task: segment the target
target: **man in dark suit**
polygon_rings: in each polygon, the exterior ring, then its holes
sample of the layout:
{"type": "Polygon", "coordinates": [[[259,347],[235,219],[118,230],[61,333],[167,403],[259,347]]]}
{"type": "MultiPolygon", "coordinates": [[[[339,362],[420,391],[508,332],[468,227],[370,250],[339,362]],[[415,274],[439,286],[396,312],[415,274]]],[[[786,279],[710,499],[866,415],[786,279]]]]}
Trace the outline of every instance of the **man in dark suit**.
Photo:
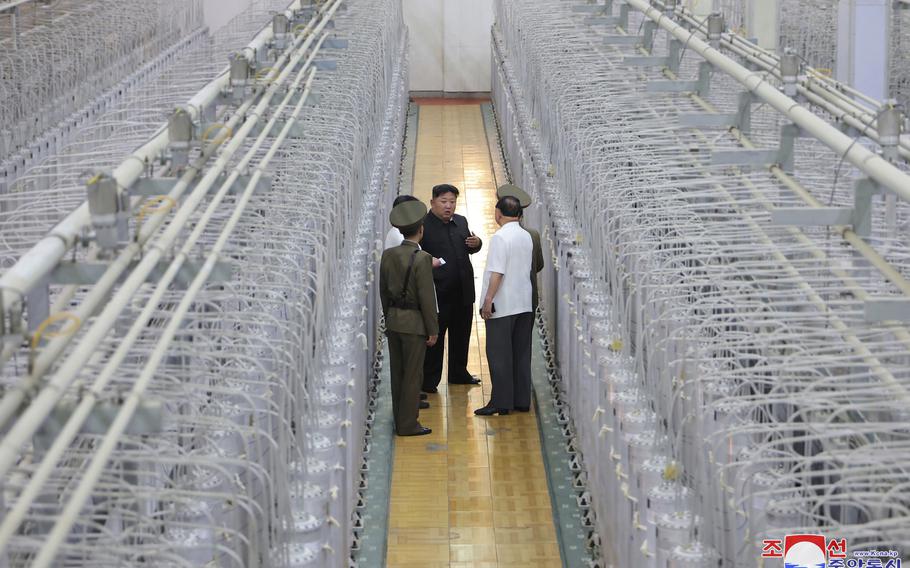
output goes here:
{"type": "Polygon", "coordinates": [[[436,344],[438,331],[432,273],[432,257],[421,249],[419,243],[423,234],[423,223],[427,207],[419,201],[407,201],[394,207],[390,215],[390,223],[400,230],[404,239],[400,245],[383,251],[380,265],[380,297],[385,320],[388,339],[393,410],[396,433],[401,436],[413,436],[429,434],[431,430],[422,426],[418,421],[419,398],[426,347],[436,344]]]}
{"type": "Polygon", "coordinates": [[[454,213],[459,193],[457,188],[447,183],[433,187],[430,212],[425,217],[422,248],[433,257],[441,259],[445,262],[433,270],[439,310],[439,338],[435,345],[427,349],[424,367],[423,391],[433,393],[437,392],[442,373],[444,342],[446,331],[449,335],[448,358],[448,384],[480,384],[479,380],[467,372],[468,353],[473,317],[473,306],[475,299],[474,274],[469,255],[478,252],[482,246],[481,240],[470,231],[466,218],[454,213]]]}

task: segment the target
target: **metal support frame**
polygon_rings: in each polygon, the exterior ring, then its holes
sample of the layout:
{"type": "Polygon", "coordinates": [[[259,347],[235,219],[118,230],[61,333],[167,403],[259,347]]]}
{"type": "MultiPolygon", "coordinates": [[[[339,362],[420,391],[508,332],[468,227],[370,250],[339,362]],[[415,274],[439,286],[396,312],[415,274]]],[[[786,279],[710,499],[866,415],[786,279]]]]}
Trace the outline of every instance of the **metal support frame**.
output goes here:
{"type": "Polygon", "coordinates": [[[721,128],[729,128],[737,126],[738,122],[738,118],[736,114],[722,114],[705,112],[703,113],[680,113],[678,116],[678,122],[680,126],[704,129],[721,128]]]}
{"type": "Polygon", "coordinates": [[[872,323],[878,323],[891,321],[896,322],[910,322],[910,299],[898,296],[892,297],[880,297],[868,298],[864,303],[864,309],[863,318],[865,322],[872,323]]]}
{"type": "Polygon", "coordinates": [[[756,102],[754,95],[747,91],[745,91],[740,93],[738,97],[737,115],[737,126],[740,131],[747,135],[749,135],[751,131],[752,110],[752,104],[756,102]]]}
{"type": "Polygon", "coordinates": [[[625,30],[627,30],[629,26],[629,20],[630,6],[626,3],[622,3],[619,7],[619,20],[618,25],[625,30]]]}
{"type": "MultiPolygon", "coordinates": [[[[87,286],[95,284],[101,279],[108,267],[107,263],[97,262],[63,262],[56,267],[49,277],[49,282],[58,285],[70,285],[87,286]]],[[[191,259],[184,262],[175,279],[174,286],[179,289],[185,289],[200,271],[205,261],[191,259]]],[[[226,282],[231,279],[233,272],[233,264],[226,261],[216,261],[214,269],[207,282],[226,282]]],[[[170,259],[160,262],[148,275],[146,281],[150,283],[156,283],[167,270],[171,263],[170,259]]]]}
{"type": "MultiPolygon", "coordinates": [[[[174,187],[179,182],[179,178],[167,177],[161,177],[157,178],[141,178],[129,189],[130,194],[134,195],[150,197],[155,196],[168,195],[174,187]]],[[[240,194],[252,180],[252,175],[240,175],[234,182],[229,189],[229,193],[234,194],[240,194]]],[[[271,187],[272,180],[271,176],[266,175],[262,175],[258,181],[255,190],[256,193],[268,191],[271,187]]],[[[216,183],[209,189],[210,193],[217,191],[220,184],[216,183]]]]}
{"type": "MultiPolygon", "coordinates": [[[[160,400],[144,399],[137,407],[125,431],[129,435],[148,435],[162,432],[164,428],[164,406],[160,400]]],[[[36,443],[39,448],[49,448],[78,406],[79,400],[66,400],[58,403],[36,434],[36,443]]],[[[120,411],[122,403],[118,401],[99,401],[94,406],[80,429],[81,434],[103,435],[107,432],[120,411]]]]}
{"type": "Polygon", "coordinates": [[[604,45],[640,45],[644,43],[644,37],[637,35],[610,35],[603,38],[604,45]]]}
{"type": "Polygon", "coordinates": [[[708,96],[710,92],[710,86],[711,76],[713,72],[713,67],[710,62],[706,61],[699,62],[698,77],[698,82],[699,86],[698,91],[699,96],[704,98],[708,96]]]}
{"type": "Polygon", "coordinates": [[[649,81],[646,86],[646,91],[651,93],[666,92],[676,93],[691,92],[698,92],[699,88],[699,83],[695,81],[665,80],[658,80],[656,81],[649,81]]]}
{"type": "Polygon", "coordinates": [[[656,23],[650,20],[646,20],[643,25],[643,47],[650,53],[653,49],[655,35],[657,28],[656,23]]]}
{"type": "Polygon", "coordinates": [[[712,152],[710,165],[717,166],[760,167],[766,167],[777,162],[779,150],[775,149],[771,150],[763,149],[733,149],[729,150],[719,150],[712,152]]]}
{"type": "Polygon", "coordinates": [[[776,208],[771,213],[772,224],[784,226],[852,226],[854,232],[860,236],[869,236],[871,232],[872,197],[881,193],[881,189],[874,181],[867,179],[862,179],[857,181],[854,187],[854,208],[830,207],[824,207],[776,208]]]}
{"type": "Polygon", "coordinates": [[[27,313],[27,330],[32,333],[50,316],[50,292],[49,287],[50,279],[46,277],[38,284],[28,291],[25,297],[25,301],[27,313]]]}
{"type": "Polygon", "coordinates": [[[872,198],[882,193],[881,187],[870,179],[865,178],[856,181],[854,188],[854,210],[853,229],[856,234],[862,237],[866,237],[871,234],[872,224],[872,198]]]}
{"type": "Polygon", "coordinates": [[[797,138],[802,137],[803,133],[799,127],[793,124],[789,124],[781,126],[780,145],[780,152],[778,164],[784,172],[791,174],[794,172],[795,164],[795,142],[797,138]]]}
{"type": "Polygon", "coordinates": [[[641,55],[643,56],[627,56],[623,58],[623,64],[628,66],[649,67],[663,67],[667,66],[669,62],[669,57],[663,56],[641,55]]]}
{"type": "Polygon", "coordinates": [[[668,68],[675,75],[679,73],[681,61],[681,54],[684,46],[682,42],[671,36],[668,40],[668,44],[667,48],[669,61],[668,68]]]}
{"type": "Polygon", "coordinates": [[[824,207],[785,207],[774,209],[771,213],[771,220],[774,225],[803,227],[812,226],[846,226],[852,224],[854,211],[852,208],[824,207]]]}

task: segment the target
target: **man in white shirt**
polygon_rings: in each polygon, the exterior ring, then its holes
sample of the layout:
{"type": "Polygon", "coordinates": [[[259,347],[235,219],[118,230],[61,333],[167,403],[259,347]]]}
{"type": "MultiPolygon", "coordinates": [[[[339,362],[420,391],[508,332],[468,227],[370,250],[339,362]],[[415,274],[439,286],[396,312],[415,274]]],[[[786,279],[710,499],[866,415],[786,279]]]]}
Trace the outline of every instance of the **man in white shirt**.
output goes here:
{"type": "Polygon", "coordinates": [[[518,223],[521,216],[521,202],[513,196],[505,196],[496,203],[495,219],[500,228],[491,239],[483,281],[481,315],[486,324],[486,353],[492,380],[491,401],[484,407],[474,411],[478,415],[508,414],[514,409],[525,411],[530,408],[530,334],[533,327],[531,274],[532,258],[532,238],[518,223]]]}

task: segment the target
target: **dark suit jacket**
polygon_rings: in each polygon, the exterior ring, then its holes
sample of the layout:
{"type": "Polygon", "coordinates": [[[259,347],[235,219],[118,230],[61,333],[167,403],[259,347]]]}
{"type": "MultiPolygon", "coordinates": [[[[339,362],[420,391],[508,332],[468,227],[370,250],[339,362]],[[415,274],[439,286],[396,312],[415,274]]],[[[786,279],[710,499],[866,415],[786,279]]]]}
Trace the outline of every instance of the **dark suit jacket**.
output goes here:
{"type": "Polygon", "coordinates": [[[438,325],[435,294],[433,289],[432,272],[432,258],[428,253],[417,250],[417,244],[406,239],[402,244],[384,251],[380,263],[380,298],[386,321],[387,330],[400,333],[430,336],[438,334],[438,325]],[[416,255],[407,288],[405,298],[408,303],[419,307],[419,309],[403,309],[390,306],[390,300],[399,298],[403,287],[409,262],[416,250],[416,255]]]}
{"type": "Polygon", "coordinates": [[[473,249],[466,246],[465,241],[471,234],[465,217],[455,214],[449,223],[445,223],[429,211],[424,221],[424,235],[420,243],[423,250],[435,257],[444,259],[446,264],[433,270],[433,277],[440,306],[450,304],[472,305],[475,301],[474,274],[469,255],[481,250],[482,243],[473,249]]]}

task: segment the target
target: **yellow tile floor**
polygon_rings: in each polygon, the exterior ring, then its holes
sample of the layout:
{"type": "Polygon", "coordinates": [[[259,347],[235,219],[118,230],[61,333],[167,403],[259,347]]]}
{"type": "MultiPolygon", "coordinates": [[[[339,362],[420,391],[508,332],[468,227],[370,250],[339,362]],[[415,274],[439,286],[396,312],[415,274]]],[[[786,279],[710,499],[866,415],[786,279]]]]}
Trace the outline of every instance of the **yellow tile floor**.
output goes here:
{"type": "MultiPolygon", "coordinates": [[[[490,393],[490,376],[484,352],[484,322],[476,316],[469,359],[469,371],[483,379],[480,386],[447,385],[444,376],[438,394],[430,395],[431,409],[421,411],[420,422],[434,431],[430,436],[396,439],[390,505],[387,564],[390,568],[473,567],[560,567],[561,563],[536,418],[533,413],[477,418],[472,411],[486,404],[490,393]]],[[[433,184],[450,183],[461,189],[457,212],[467,217],[472,230],[484,241],[484,248],[473,257],[478,296],[488,242],[496,227],[493,217],[495,189],[479,103],[474,105],[421,105],[413,193],[427,204],[433,184]]]]}

